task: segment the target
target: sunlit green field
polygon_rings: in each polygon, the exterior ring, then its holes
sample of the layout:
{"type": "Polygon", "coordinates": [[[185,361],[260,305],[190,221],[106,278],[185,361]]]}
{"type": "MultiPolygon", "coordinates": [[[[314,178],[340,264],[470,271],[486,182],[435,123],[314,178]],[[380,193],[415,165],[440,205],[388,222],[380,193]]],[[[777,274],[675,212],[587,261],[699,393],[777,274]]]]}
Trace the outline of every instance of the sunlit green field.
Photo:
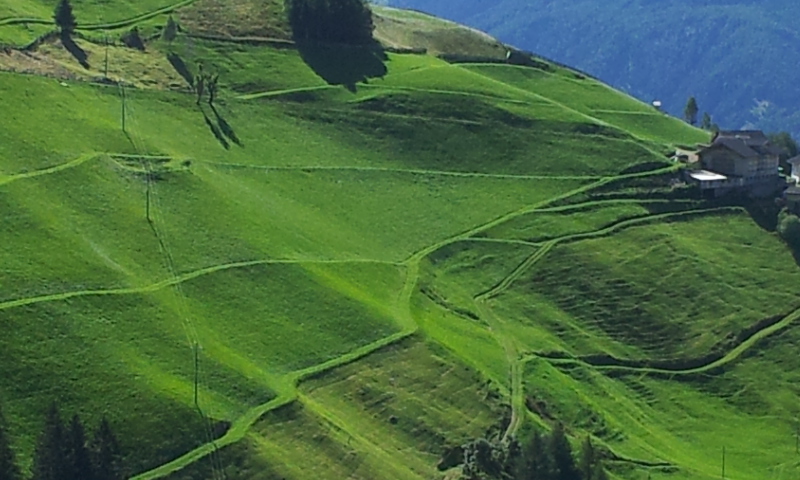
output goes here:
{"type": "MultiPolygon", "coordinates": [[[[78,412],[90,425],[107,415],[121,440],[132,478],[292,478],[427,479],[447,476],[435,468],[444,452],[470,439],[491,434],[520,436],[562,421],[575,442],[588,433],[609,453],[608,468],[614,478],[717,478],[722,447],[730,453],[728,479],[794,479],[799,469],[793,453],[794,356],[797,266],[785,246],[737,206],[712,205],[653,181],[655,195],[642,199],[642,186],[674,171],[664,155],[674,145],[704,141],[708,135],[561,66],[544,69],[494,64],[452,65],[430,55],[386,54],[336,47],[297,48],[179,36],[173,43],[150,40],[144,53],[110,46],[110,76],[128,86],[89,83],[101,73],[103,48],[89,32],[78,44],[90,53],[88,70],[51,43],[40,50],[77,76],[68,80],[0,72],[0,351],[0,400],[22,468],[29,470],[44,408],[56,399],[66,417],[78,412]],[[197,102],[182,76],[196,74],[199,63],[220,73],[222,92],[214,108],[197,102]],[[171,71],[178,57],[188,72],[171,71]]],[[[113,22],[143,15],[149,32],[166,18],[158,2],[108,4],[75,2],[77,15],[87,23],[113,22]]],[[[255,3],[242,0],[224,14],[214,2],[189,3],[174,14],[196,28],[248,15],[255,3]]],[[[42,2],[0,2],[0,17],[48,18],[51,8],[42,2]]],[[[7,41],[25,27],[0,20],[0,39],[7,41]]]]}

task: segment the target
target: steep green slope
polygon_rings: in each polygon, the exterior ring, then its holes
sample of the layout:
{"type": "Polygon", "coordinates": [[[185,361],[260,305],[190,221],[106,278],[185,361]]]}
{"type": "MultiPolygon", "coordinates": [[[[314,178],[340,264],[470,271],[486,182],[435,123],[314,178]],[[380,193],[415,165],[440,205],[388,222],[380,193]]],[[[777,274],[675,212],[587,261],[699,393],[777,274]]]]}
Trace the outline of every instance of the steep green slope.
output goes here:
{"type": "MultiPolygon", "coordinates": [[[[485,434],[522,435],[530,428],[564,421],[573,439],[590,433],[609,454],[609,468],[618,478],[713,478],[722,437],[738,433],[736,478],[754,479],[779,464],[785,479],[797,473],[782,443],[791,411],[793,370],[780,362],[792,342],[795,303],[789,286],[798,272],[787,249],[737,207],[710,204],[670,184],[675,170],[664,155],[676,144],[704,141],[706,135],[601,84],[555,65],[449,64],[433,56],[338,47],[296,47],[279,38],[224,38],[226,27],[239,26],[249,35],[280,29],[275,1],[250,26],[250,0],[215,10],[220,4],[200,0],[174,13],[206,37],[182,35],[172,43],[150,40],[145,52],[109,47],[110,84],[86,82],[98,74],[103,35],[75,39],[89,55],[89,70],[74,63],[56,40],[34,50],[37,57],[75,73],[56,78],[0,72],[0,121],[0,324],[4,330],[0,346],[0,398],[22,466],[29,468],[44,409],[55,399],[66,415],[79,413],[91,426],[107,415],[122,442],[130,475],[136,478],[304,478],[427,479],[453,475],[435,468],[445,450],[485,434]],[[220,72],[224,88],[214,108],[197,104],[178,71],[152,73],[179,60],[192,72],[199,62],[220,72]],[[756,398],[732,393],[770,388],[778,392],[759,408],[756,398]],[[743,433],[754,424],[763,440],[747,452],[743,433]],[[759,369],[773,373],[774,383],[753,373],[759,369]],[[686,408],[666,406],[678,397],[686,408]]],[[[413,14],[417,33],[442,24],[413,14]]],[[[157,12],[141,28],[162,24],[166,15],[157,12]]]]}
{"type": "Polygon", "coordinates": [[[485,30],[504,41],[579,68],[646,101],[661,99],[669,113],[681,116],[688,97],[696,96],[702,112],[707,110],[722,127],[735,128],[750,125],[771,131],[784,130],[800,135],[800,120],[793,106],[798,103],[793,86],[797,81],[797,71],[782,66],[796,64],[798,35],[791,22],[800,14],[797,3],[784,0],[760,1],[749,0],[698,2],[685,0],[666,3],[653,0],[598,2],[563,2],[507,0],[496,2],[441,0],[390,0],[389,5],[419,9],[485,30]]]}

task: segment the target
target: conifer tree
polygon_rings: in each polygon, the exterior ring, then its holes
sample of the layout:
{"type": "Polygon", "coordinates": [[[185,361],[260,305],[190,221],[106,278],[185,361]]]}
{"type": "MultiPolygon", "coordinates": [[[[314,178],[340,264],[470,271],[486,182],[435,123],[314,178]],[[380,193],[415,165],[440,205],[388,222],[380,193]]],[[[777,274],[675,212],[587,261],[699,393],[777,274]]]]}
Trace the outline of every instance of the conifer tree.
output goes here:
{"type": "Polygon", "coordinates": [[[22,479],[20,471],[15,461],[16,461],[14,453],[11,447],[9,437],[8,438],[7,425],[1,409],[0,412],[0,480],[20,480],[22,479]]]}
{"type": "Polygon", "coordinates": [[[684,118],[686,122],[692,125],[696,125],[698,112],[699,110],[697,102],[694,96],[691,96],[687,102],[684,112],[684,118]]]}
{"type": "Polygon", "coordinates": [[[52,403],[46,415],[44,427],[39,439],[34,453],[33,470],[32,480],[67,480],[65,466],[66,462],[64,441],[65,437],[64,428],[57,405],[52,403]]]}
{"type": "Polygon", "coordinates": [[[706,112],[704,112],[701,123],[701,128],[705,130],[711,130],[712,122],[711,116],[706,112]]]}
{"type": "Polygon", "coordinates": [[[117,440],[111,429],[110,425],[105,417],[104,417],[95,433],[91,446],[92,461],[95,478],[105,480],[121,480],[123,476],[123,469],[121,451],[117,440]]]}
{"type": "Polygon", "coordinates": [[[93,470],[89,452],[87,446],[87,442],[84,427],[78,415],[74,415],[72,419],[66,436],[65,445],[66,452],[65,453],[67,476],[69,480],[94,480],[93,470]]]}
{"type": "Polygon", "coordinates": [[[563,425],[559,423],[555,427],[550,436],[548,444],[548,453],[552,458],[554,470],[553,480],[575,480],[580,478],[572,453],[571,446],[566,436],[563,425]]]}
{"type": "Polygon", "coordinates": [[[56,24],[60,29],[63,34],[72,34],[77,26],[77,22],[75,18],[70,0],[60,0],[54,12],[54,19],[56,24]]]}
{"type": "Polygon", "coordinates": [[[592,475],[591,480],[608,480],[608,475],[605,470],[601,462],[596,462],[593,471],[592,475]]]}
{"type": "Polygon", "coordinates": [[[580,454],[580,458],[578,467],[583,480],[594,480],[593,476],[596,462],[596,457],[595,450],[592,444],[589,436],[587,436],[583,442],[580,454]]]}
{"type": "Polygon", "coordinates": [[[177,37],[178,29],[178,25],[174,20],[172,16],[169,16],[166,24],[162,33],[162,37],[165,41],[172,42],[177,37]]]}

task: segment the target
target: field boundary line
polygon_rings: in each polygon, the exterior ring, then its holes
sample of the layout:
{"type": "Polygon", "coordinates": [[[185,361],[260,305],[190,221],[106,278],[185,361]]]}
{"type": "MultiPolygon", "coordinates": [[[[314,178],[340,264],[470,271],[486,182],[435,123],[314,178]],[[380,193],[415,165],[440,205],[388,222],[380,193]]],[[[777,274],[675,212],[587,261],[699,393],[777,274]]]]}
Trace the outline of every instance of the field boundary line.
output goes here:
{"type": "Polygon", "coordinates": [[[82,290],[30,297],[0,302],[0,311],[35,304],[67,300],[78,297],[97,296],[130,295],[156,292],[180,283],[184,283],[200,277],[224,271],[254,266],[267,265],[319,264],[328,265],[361,263],[362,264],[379,264],[401,266],[399,263],[379,260],[359,259],[350,260],[344,259],[340,260],[284,259],[271,259],[269,260],[257,260],[229,263],[212,266],[177,275],[177,276],[144,286],[109,289],[82,290]]]}
{"type": "MultiPolygon", "coordinates": [[[[141,21],[147,20],[162,14],[170,13],[176,10],[194,3],[197,0],[181,0],[183,1],[141,14],[114,22],[100,23],[91,23],[79,24],[75,30],[79,31],[110,30],[130,26],[141,21]]],[[[7,17],[0,19],[0,27],[10,25],[24,24],[49,25],[55,25],[53,21],[49,19],[18,17],[7,17]]]]}
{"type": "Polygon", "coordinates": [[[34,178],[58,172],[79,166],[90,161],[97,160],[108,155],[103,153],[96,152],[84,154],[75,159],[62,164],[35,170],[29,172],[12,174],[0,174],[0,186],[6,185],[15,181],[20,180],[34,178]]]}
{"type": "MultiPolygon", "coordinates": [[[[416,334],[419,328],[411,319],[412,324],[407,324],[399,332],[375,341],[320,364],[289,373],[283,377],[281,384],[274,386],[278,396],[266,403],[251,409],[234,421],[230,429],[220,438],[205,444],[167,463],[146,472],[134,476],[129,480],[156,480],[176,472],[221,449],[242,440],[253,425],[267,413],[299,399],[300,395],[298,388],[302,382],[336,368],[353,363],[382,349],[399,342],[416,334]]],[[[406,279],[396,307],[404,309],[395,313],[410,316],[410,299],[418,281],[418,268],[408,268],[406,275],[406,279]]]]}
{"type": "Polygon", "coordinates": [[[646,375],[651,374],[668,377],[676,377],[710,373],[716,369],[722,368],[736,361],[747,351],[761,341],[790,327],[800,319],[800,307],[776,323],[767,326],[756,332],[726,353],[722,357],[700,366],[686,369],[679,369],[659,368],[643,366],[639,367],[628,365],[595,365],[588,361],[578,358],[553,358],[540,354],[535,354],[525,358],[526,362],[536,358],[545,360],[555,365],[562,364],[575,363],[585,365],[600,371],[604,371],[646,375]]]}
{"type": "Polygon", "coordinates": [[[229,168],[281,171],[346,171],[392,173],[403,173],[419,175],[444,176],[475,178],[485,178],[519,180],[576,180],[595,181],[605,178],[601,175],[587,176],[560,176],[513,174],[497,174],[477,172],[465,172],[408,168],[351,166],[331,166],[313,165],[309,166],[297,165],[272,166],[239,164],[220,162],[196,161],[196,163],[229,168]]]}

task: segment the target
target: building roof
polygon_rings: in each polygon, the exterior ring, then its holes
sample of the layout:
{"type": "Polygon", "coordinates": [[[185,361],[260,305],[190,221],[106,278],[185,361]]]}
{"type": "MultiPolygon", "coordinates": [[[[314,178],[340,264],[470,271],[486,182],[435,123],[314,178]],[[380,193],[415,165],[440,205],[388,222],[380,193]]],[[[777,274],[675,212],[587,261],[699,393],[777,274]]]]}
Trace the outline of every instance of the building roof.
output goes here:
{"type": "Polygon", "coordinates": [[[799,155],[797,156],[796,156],[787,160],[787,163],[791,164],[795,167],[796,167],[800,166],[800,155],[799,155]]]}
{"type": "Polygon", "coordinates": [[[702,153],[716,147],[723,147],[732,151],[745,158],[751,158],[766,155],[779,155],[782,151],[771,144],[768,138],[762,131],[750,130],[743,130],[739,131],[721,131],[716,133],[712,139],[711,145],[703,148],[702,153]]]}
{"type": "Polygon", "coordinates": [[[694,179],[698,181],[724,181],[728,179],[725,175],[705,170],[699,170],[695,171],[689,172],[689,176],[694,179]]]}
{"type": "Polygon", "coordinates": [[[738,131],[720,131],[716,133],[712,139],[712,143],[718,139],[727,139],[740,140],[748,146],[762,146],[769,143],[769,139],[762,131],[754,130],[742,130],[738,131]]]}
{"type": "Polygon", "coordinates": [[[785,195],[800,196],[800,187],[796,186],[793,186],[789,188],[785,191],[785,195]]]}

